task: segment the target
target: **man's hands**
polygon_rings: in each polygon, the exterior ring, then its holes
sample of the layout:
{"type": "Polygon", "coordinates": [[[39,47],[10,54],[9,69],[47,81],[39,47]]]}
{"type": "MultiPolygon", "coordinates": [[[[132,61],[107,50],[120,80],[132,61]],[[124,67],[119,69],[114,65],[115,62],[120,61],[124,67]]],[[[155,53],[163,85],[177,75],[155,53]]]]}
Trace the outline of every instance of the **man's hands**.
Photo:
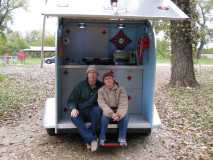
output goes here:
{"type": "MultiPolygon", "coordinates": [[[[78,110],[74,108],[75,109],[72,109],[70,116],[74,118],[78,116],[79,115],[79,111],[78,110]]],[[[113,121],[119,121],[120,119],[120,115],[117,113],[113,113],[112,117],[113,121]]]]}
{"type": "Polygon", "coordinates": [[[71,117],[73,117],[74,118],[78,116],[79,115],[79,111],[78,110],[74,108],[73,110],[72,108],[71,115],[70,113],[71,117]]]}
{"type": "Polygon", "coordinates": [[[113,113],[112,117],[113,121],[119,121],[120,119],[120,117],[118,113],[113,113]]]}

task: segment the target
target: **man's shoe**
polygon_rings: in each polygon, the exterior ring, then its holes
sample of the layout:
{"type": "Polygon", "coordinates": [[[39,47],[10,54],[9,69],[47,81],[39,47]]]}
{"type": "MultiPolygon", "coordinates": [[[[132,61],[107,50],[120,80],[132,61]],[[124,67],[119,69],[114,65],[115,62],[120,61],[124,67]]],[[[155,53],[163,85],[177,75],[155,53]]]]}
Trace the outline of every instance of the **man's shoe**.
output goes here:
{"type": "Polygon", "coordinates": [[[98,145],[98,144],[97,140],[93,140],[91,143],[91,151],[93,152],[97,151],[98,145]]]}
{"type": "Polygon", "coordinates": [[[125,147],[127,147],[127,143],[126,139],[119,139],[119,142],[120,146],[125,147]]]}
{"type": "Polygon", "coordinates": [[[101,146],[103,146],[105,144],[105,140],[104,139],[100,139],[99,144],[101,146]]]}

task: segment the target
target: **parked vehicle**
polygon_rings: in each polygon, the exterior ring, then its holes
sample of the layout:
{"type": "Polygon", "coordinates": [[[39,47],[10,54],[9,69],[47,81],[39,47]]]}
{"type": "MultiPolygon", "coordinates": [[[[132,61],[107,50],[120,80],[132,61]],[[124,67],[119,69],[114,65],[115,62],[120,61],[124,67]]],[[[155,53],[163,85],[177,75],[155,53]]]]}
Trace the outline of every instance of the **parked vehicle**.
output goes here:
{"type": "Polygon", "coordinates": [[[56,62],[56,56],[52,56],[52,57],[45,58],[44,62],[47,64],[51,64],[56,62]]]}
{"type": "MultiPolygon", "coordinates": [[[[155,87],[156,57],[156,42],[152,24],[149,20],[157,19],[182,20],[188,17],[170,0],[151,0],[147,1],[137,0],[133,1],[129,0],[122,1],[98,0],[87,1],[83,0],[74,0],[61,4],[53,0],[49,0],[43,14],[46,16],[53,16],[58,17],[57,45],[56,80],[56,97],[47,99],[44,110],[43,126],[50,135],[57,134],[60,129],[68,129],[73,132],[78,131],[70,119],[70,114],[66,105],[69,95],[73,88],[77,83],[85,78],[85,71],[89,64],[95,64],[99,73],[99,77],[102,77],[103,73],[109,70],[113,70],[116,79],[120,85],[125,87],[127,91],[129,102],[129,117],[128,132],[137,132],[150,134],[152,129],[161,126],[161,122],[157,111],[153,101],[155,87]]],[[[108,132],[116,130],[117,126],[110,123],[108,132]]]]}

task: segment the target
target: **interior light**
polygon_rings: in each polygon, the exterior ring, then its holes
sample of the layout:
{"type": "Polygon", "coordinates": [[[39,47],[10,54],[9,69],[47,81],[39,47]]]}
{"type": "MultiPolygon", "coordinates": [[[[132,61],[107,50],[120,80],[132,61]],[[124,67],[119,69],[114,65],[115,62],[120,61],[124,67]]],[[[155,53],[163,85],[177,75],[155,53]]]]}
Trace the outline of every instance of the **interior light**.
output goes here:
{"type": "Polygon", "coordinates": [[[118,24],[118,28],[121,29],[125,28],[125,25],[123,24],[118,24]]]}
{"type": "Polygon", "coordinates": [[[80,29],[84,29],[86,27],[85,23],[79,23],[79,27],[80,29]]]}

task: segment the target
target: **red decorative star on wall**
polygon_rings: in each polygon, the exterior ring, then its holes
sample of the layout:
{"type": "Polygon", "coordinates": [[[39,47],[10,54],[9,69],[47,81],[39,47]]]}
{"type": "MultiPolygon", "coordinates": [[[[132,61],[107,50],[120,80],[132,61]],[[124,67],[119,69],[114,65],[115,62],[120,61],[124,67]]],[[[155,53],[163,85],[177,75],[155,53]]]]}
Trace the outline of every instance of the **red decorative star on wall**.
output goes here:
{"type": "Polygon", "coordinates": [[[124,35],[126,34],[121,30],[110,40],[116,48],[121,50],[125,48],[128,44],[132,42],[133,41],[126,36],[128,35],[124,35]]]}

